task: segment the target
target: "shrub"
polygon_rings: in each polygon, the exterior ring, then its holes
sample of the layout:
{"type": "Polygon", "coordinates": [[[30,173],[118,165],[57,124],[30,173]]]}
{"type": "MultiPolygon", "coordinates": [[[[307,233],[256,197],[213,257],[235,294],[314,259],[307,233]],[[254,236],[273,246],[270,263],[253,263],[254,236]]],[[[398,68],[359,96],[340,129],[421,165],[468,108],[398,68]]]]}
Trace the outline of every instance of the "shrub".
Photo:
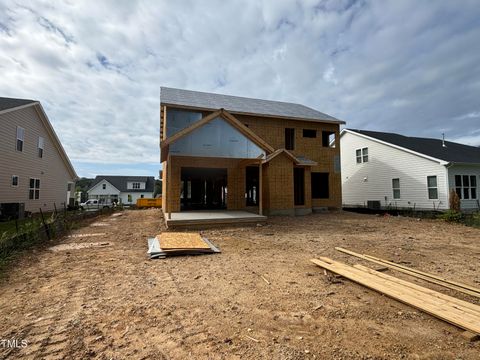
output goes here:
{"type": "Polygon", "coordinates": [[[461,212],[453,210],[447,210],[447,211],[440,215],[439,214],[439,218],[445,221],[450,222],[461,222],[463,219],[463,215],[461,212]]]}
{"type": "Polygon", "coordinates": [[[460,210],[460,200],[458,195],[456,191],[452,188],[450,191],[449,202],[449,206],[450,210],[452,210],[456,212],[459,212],[460,210]]]}

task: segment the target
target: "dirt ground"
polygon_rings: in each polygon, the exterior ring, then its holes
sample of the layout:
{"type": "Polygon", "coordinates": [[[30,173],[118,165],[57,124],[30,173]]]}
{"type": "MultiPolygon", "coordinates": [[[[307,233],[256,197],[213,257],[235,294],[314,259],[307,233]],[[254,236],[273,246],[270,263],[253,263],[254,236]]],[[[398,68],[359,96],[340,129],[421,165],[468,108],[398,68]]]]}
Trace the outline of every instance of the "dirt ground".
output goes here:
{"type": "MultiPolygon", "coordinates": [[[[480,284],[480,230],[436,221],[338,212],[297,217],[271,217],[264,226],[242,227],[204,230],[204,234],[222,250],[221,254],[149,260],[147,256],[147,238],[164,230],[160,210],[124,211],[123,216],[105,216],[84,227],[74,231],[75,237],[66,237],[51,244],[94,242],[108,242],[108,246],[72,246],[63,251],[37,250],[25,255],[13,266],[0,285],[0,339],[26,340],[27,347],[14,349],[0,348],[0,358],[53,359],[207,359],[480,359],[480,342],[472,343],[462,338],[460,329],[349,281],[325,276],[323,270],[309,262],[310,258],[324,256],[354,264],[372,265],[335,251],[334,247],[339,246],[404,263],[412,267],[474,285],[480,284]],[[79,234],[106,233],[107,235],[84,237],[79,234]]],[[[479,301],[427,283],[432,288],[477,303],[479,301]]],[[[388,274],[404,277],[389,269],[388,274]]]]}

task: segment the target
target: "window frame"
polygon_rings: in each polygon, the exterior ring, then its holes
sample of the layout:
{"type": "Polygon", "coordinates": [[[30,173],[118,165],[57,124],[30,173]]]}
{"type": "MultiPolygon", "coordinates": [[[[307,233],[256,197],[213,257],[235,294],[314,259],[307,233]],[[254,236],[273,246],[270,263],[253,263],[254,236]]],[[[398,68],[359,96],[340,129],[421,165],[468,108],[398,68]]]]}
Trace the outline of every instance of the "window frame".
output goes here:
{"type": "Polygon", "coordinates": [[[106,190],[106,183],[103,183],[102,186],[102,190],[106,190]]]}
{"type": "Polygon", "coordinates": [[[29,200],[39,200],[40,198],[40,179],[38,178],[30,178],[29,183],[29,200]],[[32,180],[33,182],[33,187],[32,184],[32,180]]]}
{"type": "Polygon", "coordinates": [[[355,149],[356,164],[360,164],[364,163],[369,162],[369,154],[368,147],[363,147],[365,148],[361,148],[355,149]]]}
{"type": "Polygon", "coordinates": [[[427,176],[427,191],[428,199],[431,200],[438,200],[438,179],[437,175],[429,175],[431,176],[427,176]],[[429,178],[430,179],[435,179],[435,186],[430,186],[429,178]],[[435,189],[436,197],[431,197],[430,191],[435,189]]]}
{"type": "Polygon", "coordinates": [[[317,130],[315,129],[302,129],[302,134],[303,138],[317,138],[317,130]]]}
{"type": "Polygon", "coordinates": [[[18,187],[19,183],[19,176],[17,175],[12,175],[11,180],[11,186],[14,187],[18,187]],[[16,183],[14,183],[14,179],[16,179],[16,183]]]}
{"type": "Polygon", "coordinates": [[[400,200],[401,198],[401,189],[400,178],[392,178],[392,191],[393,199],[396,200],[400,200]],[[396,188],[395,184],[395,181],[398,181],[398,185],[396,188]],[[396,196],[396,191],[398,194],[398,196],[396,196]]]}
{"type": "Polygon", "coordinates": [[[454,187],[457,194],[460,200],[478,200],[478,186],[477,175],[467,174],[469,175],[459,174],[454,175],[454,187]],[[460,186],[457,181],[460,178],[460,186]],[[467,184],[465,184],[465,179],[467,180],[467,184]]]}
{"type": "Polygon", "coordinates": [[[25,128],[18,126],[16,128],[16,151],[23,152],[24,145],[25,139],[25,128]],[[21,135],[18,134],[20,133],[21,135]],[[18,145],[20,144],[20,146],[18,145]],[[19,142],[20,140],[20,143],[19,142]]]}
{"type": "Polygon", "coordinates": [[[44,149],[45,143],[45,139],[39,135],[37,145],[38,156],[39,158],[43,158],[44,149]]]}
{"type": "Polygon", "coordinates": [[[294,150],[295,148],[295,128],[285,128],[285,149],[288,150],[294,150]]]}
{"type": "Polygon", "coordinates": [[[330,173],[326,172],[311,172],[311,195],[312,199],[322,199],[320,200],[330,199],[330,173]],[[326,178],[326,187],[324,188],[318,186],[317,187],[318,183],[325,185],[321,180],[325,180],[326,178]]]}

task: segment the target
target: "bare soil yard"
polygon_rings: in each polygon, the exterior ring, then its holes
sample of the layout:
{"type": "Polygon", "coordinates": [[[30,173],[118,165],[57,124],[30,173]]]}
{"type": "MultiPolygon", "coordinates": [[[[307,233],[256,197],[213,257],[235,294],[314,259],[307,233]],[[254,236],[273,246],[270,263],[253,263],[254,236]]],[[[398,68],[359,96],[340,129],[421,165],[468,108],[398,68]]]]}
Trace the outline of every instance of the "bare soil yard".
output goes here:
{"type": "MultiPolygon", "coordinates": [[[[324,275],[323,270],[309,261],[311,257],[327,256],[341,261],[371,265],[333,250],[338,246],[388,259],[476,286],[480,284],[480,230],[431,220],[365,215],[343,212],[295,217],[271,217],[265,226],[228,228],[204,231],[205,235],[222,250],[223,254],[148,260],[146,238],[164,230],[159,210],[124,211],[123,216],[105,216],[74,232],[77,236],[64,238],[51,244],[108,242],[108,246],[67,246],[65,250],[53,251],[42,249],[27,254],[14,264],[0,285],[0,339],[25,339],[29,345],[21,349],[0,348],[0,358],[74,359],[259,359],[480,359],[480,343],[471,343],[460,336],[462,330],[349,281],[324,275]],[[107,233],[101,236],[79,236],[93,233],[107,233]]],[[[479,304],[476,300],[427,283],[426,286],[479,304]]],[[[414,281],[390,270],[386,273],[414,281]]]]}

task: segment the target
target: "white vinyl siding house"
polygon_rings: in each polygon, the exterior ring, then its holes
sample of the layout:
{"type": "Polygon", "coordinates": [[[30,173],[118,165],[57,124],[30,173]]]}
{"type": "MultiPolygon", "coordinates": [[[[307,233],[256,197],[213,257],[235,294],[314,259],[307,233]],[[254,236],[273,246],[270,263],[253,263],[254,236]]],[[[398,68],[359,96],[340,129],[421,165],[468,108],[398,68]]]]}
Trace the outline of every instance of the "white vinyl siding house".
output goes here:
{"type": "Polygon", "coordinates": [[[460,199],[460,203],[462,211],[480,211],[480,148],[436,139],[408,137],[396,134],[359,130],[344,129],[341,134],[342,197],[344,207],[370,207],[375,202],[383,208],[426,210],[445,210],[449,208],[450,190],[456,191],[460,199]],[[366,153],[368,157],[364,162],[364,149],[368,149],[366,153]]]}
{"type": "Polygon", "coordinates": [[[15,204],[21,205],[21,208],[28,212],[51,211],[54,207],[61,208],[65,205],[69,205],[73,200],[67,190],[67,186],[74,183],[77,176],[40,103],[36,101],[18,99],[0,98],[0,121],[2,128],[0,132],[0,210],[15,204]]]}
{"type": "Polygon", "coordinates": [[[422,157],[389,145],[349,132],[343,132],[341,136],[342,199],[343,205],[347,207],[367,207],[368,201],[379,201],[381,207],[426,209],[448,209],[447,174],[446,168],[437,161],[422,157]],[[438,196],[434,199],[429,198],[428,176],[436,176],[438,196]],[[362,153],[362,162],[358,163],[358,150],[368,148],[368,161],[364,162],[362,153]],[[394,189],[398,190],[400,198],[394,198],[394,189]],[[393,188],[394,182],[398,187],[393,188]]]}
{"type": "Polygon", "coordinates": [[[458,193],[461,192],[461,197],[460,195],[462,209],[467,210],[480,210],[480,165],[476,165],[461,164],[448,167],[449,184],[451,184],[450,188],[454,188],[458,193]],[[461,186],[458,186],[458,176],[460,176],[462,181],[461,186]],[[467,187],[464,180],[468,177],[469,183],[467,187]],[[472,180],[476,182],[472,185],[472,180]]]}
{"type": "Polygon", "coordinates": [[[135,204],[139,198],[153,198],[154,184],[155,181],[153,177],[129,176],[97,176],[91,187],[87,190],[88,198],[91,199],[99,199],[101,202],[108,203],[116,202],[120,204],[130,205],[135,204]]]}

